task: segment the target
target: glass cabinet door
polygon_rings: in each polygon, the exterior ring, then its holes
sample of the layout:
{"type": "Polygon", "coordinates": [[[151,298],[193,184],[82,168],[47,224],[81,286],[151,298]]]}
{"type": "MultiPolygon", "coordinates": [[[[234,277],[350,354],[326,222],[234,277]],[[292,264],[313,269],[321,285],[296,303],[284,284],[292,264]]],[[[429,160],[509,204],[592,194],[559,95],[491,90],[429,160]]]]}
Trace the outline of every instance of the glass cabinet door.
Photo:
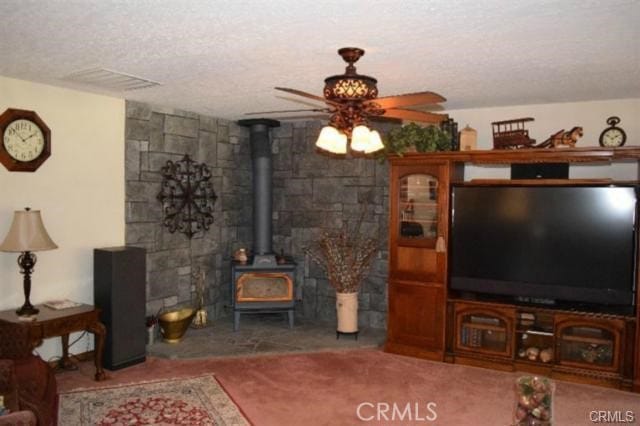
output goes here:
{"type": "Polygon", "coordinates": [[[438,181],[437,177],[426,174],[412,174],[402,177],[400,181],[399,200],[399,235],[402,238],[421,239],[433,239],[437,237],[438,221],[438,181]]]}
{"type": "Polygon", "coordinates": [[[477,314],[475,315],[466,315],[461,318],[459,334],[460,338],[459,346],[462,348],[472,349],[482,349],[493,352],[502,353],[507,353],[507,330],[505,322],[500,318],[477,314]]]}
{"type": "Polygon", "coordinates": [[[584,367],[600,368],[605,367],[612,369],[616,369],[616,343],[618,339],[617,333],[615,333],[611,330],[588,324],[582,324],[559,328],[559,337],[558,353],[560,363],[584,367]]]}
{"type": "Polygon", "coordinates": [[[509,357],[511,354],[511,323],[508,318],[501,315],[475,309],[470,310],[464,309],[459,309],[456,305],[456,325],[457,329],[456,348],[460,350],[464,350],[476,352],[484,352],[509,357]]]}

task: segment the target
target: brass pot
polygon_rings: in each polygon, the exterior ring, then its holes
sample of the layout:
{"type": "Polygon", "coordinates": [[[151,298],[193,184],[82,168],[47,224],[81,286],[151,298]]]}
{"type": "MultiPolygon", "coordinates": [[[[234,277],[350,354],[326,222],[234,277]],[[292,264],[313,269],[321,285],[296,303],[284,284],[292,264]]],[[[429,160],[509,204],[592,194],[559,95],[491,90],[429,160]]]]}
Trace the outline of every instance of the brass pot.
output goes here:
{"type": "Polygon", "coordinates": [[[182,338],[195,316],[196,310],[192,308],[184,308],[178,310],[167,312],[159,316],[158,320],[160,327],[161,333],[165,342],[172,343],[178,343],[182,338]]]}

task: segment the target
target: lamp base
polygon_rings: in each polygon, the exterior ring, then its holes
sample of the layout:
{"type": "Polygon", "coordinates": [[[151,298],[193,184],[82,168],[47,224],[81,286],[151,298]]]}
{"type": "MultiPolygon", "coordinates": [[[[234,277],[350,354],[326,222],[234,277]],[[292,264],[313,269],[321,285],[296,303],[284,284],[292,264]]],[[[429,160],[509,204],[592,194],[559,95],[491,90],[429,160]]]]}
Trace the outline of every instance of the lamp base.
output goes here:
{"type": "Polygon", "coordinates": [[[27,302],[21,308],[16,311],[17,315],[22,317],[25,316],[31,316],[35,315],[40,312],[39,311],[39,310],[27,302]]]}

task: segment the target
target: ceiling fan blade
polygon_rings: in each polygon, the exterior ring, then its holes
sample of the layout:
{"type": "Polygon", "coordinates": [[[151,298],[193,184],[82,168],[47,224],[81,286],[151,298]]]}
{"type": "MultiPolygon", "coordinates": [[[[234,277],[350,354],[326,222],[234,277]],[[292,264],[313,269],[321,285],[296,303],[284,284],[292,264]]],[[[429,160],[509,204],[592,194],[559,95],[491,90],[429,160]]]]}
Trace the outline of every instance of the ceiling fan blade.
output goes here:
{"type": "Polygon", "coordinates": [[[367,115],[369,122],[387,123],[402,124],[402,119],[393,117],[389,117],[382,115],[367,115]]]}
{"type": "Polygon", "coordinates": [[[267,111],[257,112],[253,112],[243,114],[245,115],[256,115],[267,114],[282,113],[305,112],[317,112],[326,113],[330,112],[330,110],[326,108],[321,109],[317,108],[312,108],[314,109],[302,109],[280,110],[267,111]]]}
{"type": "Polygon", "coordinates": [[[381,109],[395,108],[400,107],[418,105],[442,103],[446,101],[446,99],[437,93],[431,92],[417,92],[419,93],[414,93],[391,96],[373,99],[366,102],[378,104],[381,109]]]}
{"type": "Polygon", "coordinates": [[[439,114],[428,112],[417,111],[404,109],[387,109],[382,115],[386,117],[397,118],[407,120],[438,124],[448,118],[448,115],[444,114],[439,114]]]}
{"type": "Polygon", "coordinates": [[[285,122],[299,121],[318,120],[324,121],[328,120],[330,116],[328,114],[319,113],[315,114],[291,115],[275,116],[271,117],[272,119],[285,122]]]}
{"type": "Polygon", "coordinates": [[[330,103],[329,101],[328,101],[323,97],[315,95],[295,89],[286,88],[280,87],[275,87],[275,89],[300,96],[306,97],[312,99],[323,102],[330,103]]]}

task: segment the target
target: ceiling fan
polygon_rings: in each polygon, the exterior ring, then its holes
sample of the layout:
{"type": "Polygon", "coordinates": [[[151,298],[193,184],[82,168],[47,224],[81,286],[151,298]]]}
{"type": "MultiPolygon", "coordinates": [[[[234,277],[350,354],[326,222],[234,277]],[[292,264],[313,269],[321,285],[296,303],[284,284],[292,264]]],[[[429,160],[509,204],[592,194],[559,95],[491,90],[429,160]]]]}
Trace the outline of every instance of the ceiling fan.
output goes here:
{"type": "Polygon", "coordinates": [[[316,145],[331,152],[341,154],[346,153],[347,139],[351,139],[351,149],[368,153],[383,148],[378,132],[369,130],[366,126],[369,120],[381,117],[386,118],[416,121],[435,124],[447,119],[447,115],[402,108],[410,106],[435,104],[447,101],[440,94],[426,91],[378,98],[377,80],[369,76],[358,74],[354,65],[365,53],[363,49],[352,47],[338,49],[338,53],[348,65],[344,74],[334,75],[326,78],[322,97],[295,89],[280,87],[274,89],[327,104],[313,109],[271,111],[262,113],[311,112],[330,113],[329,126],[323,129],[316,145]]]}

